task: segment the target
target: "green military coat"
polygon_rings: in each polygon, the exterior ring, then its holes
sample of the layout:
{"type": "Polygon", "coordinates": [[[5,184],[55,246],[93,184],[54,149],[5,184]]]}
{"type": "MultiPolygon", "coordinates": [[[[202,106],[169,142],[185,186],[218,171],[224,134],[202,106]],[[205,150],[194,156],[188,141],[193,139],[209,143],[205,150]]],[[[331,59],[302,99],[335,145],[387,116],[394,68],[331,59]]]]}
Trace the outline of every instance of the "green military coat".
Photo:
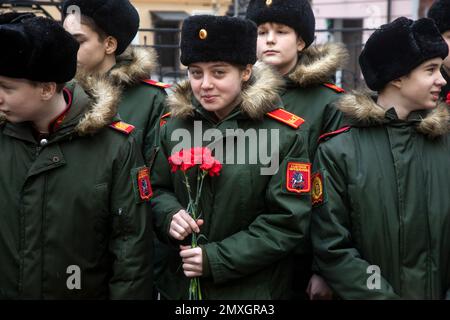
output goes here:
{"type": "Polygon", "coordinates": [[[111,101],[115,94],[99,83],[90,83],[90,93],[97,93],[95,101],[91,100],[80,87],[72,83],[66,92],[66,101],[72,100],[70,108],[59,128],[45,140],[35,140],[30,123],[14,124],[2,120],[0,126],[0,246],[0,299],[136,299],[151,298],[152,284],[152,248],[150,207],[144,200],[149,195],[147,191],[139,192],[137,172],[145,172],[145,166],[134,134],[126,133],[130,126],[124,125],[122,131],[108,127],[115,119],[115,106],[111,101]]]}
{"type": "MultiPolygon", "coordinates": [[[[189,280],[184,276],[177,242],[168,236],[168,231],[173,215],[188,204],[187,194],[181,173],[171,173],[168,158],[178,143],[172,136],[181,130],[194,134],[195,126],[201,125],[203,134],[209,129],[216,129],[220,133],[215,143],[222,143],[227,136],[238,139],[229,130],[260,130],[268,132],[267,141],[263,143],[262,149],[266,148],[273,135],[279,135],[279,144],[272,147],[279,150],[279,170],[272,175],[261,175],[262,164],[256,161],[257,152],[252,150],[255,142],[241,146],[240,151],[245,153],[247,161],[243,164],[224,164],[219,177],[207,177],[203,187],[201,206],[205,222],[200,231],[207,238],[201,241],[205,257],[203,266],[204,274],[201,280],[204,298],[209,299],[286,299],[292,296],[292,278],[294,270],[292,255],[294,248],[305,240],[309,223],[310,202],[309,191],[309,165],[307,141],[302,127],[296,129],[276,120],[268,118],[264,115],[280,105],[276,92],[280,81],[266,66],[259,65],[254,68],[255,80],[243,91],[241,104],[224,119],[220,121],[200,106],[193,97],[188,81],[180,85],[168,102],[172,109],[171,119],[162,127],[160,148],[152,170],[152,181],[155,191],[152,207],[155,213],[156,232],[166,245],[167,255],[167,267],[162,269],[157,280],[159,290],[166,299],[180,299],[188,297],[189,280]],[[298,163],[302,169],[298,169],[304,183],[292,191],[291,179],[287,177],[298,163]]],[[[195,187],[196,168],[188,172],[191,183],[195,187]]],[[[210,145],[205,140],[202,145],[210,145]]],[[[225,149],[225,158],[229,149],[225,149]]]]}
{"type": "Polygon", "coordinates": [[[316,173],[312,182],[314,208],[311,231],[317,265],[320,273],[339,296],[345,299],[442,299],[449,296],[450,280],[450,159],[449,114],[447,105],[442,105],[432,112],[418,111],[411,113],[406,121],[399,120],[393,108],[385,112],[368,96],[361,94],[346,96],[340,103],[340,109],[351,119],[352,127],[320,144],[314,166],[316,173]]]}

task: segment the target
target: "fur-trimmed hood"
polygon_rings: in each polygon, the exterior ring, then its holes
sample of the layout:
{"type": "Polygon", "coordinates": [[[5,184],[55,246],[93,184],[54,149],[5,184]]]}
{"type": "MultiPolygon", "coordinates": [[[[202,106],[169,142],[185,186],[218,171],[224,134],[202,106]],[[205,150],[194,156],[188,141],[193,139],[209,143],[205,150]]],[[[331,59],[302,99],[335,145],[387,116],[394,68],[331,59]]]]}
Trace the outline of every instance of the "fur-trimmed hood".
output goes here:
{"type": "MultiPolygon", "coordinates": [[[[281,101],[278,94],[283,84],[282,78],[269,66],[261,62],[257,62],[254,66],[252,76],[248,83],[241,92],[241,100],[240,107],[243,113],[247,114],[251,118],[257,120],[262,119],[266,113],[280,106],[281,101]]],[[[187,79],[175,86],[174,93],[167,98],[167,104],[170,108],[172,113],[172,117],[177,117],[184,118],[194,115],[195,106],[193,104],[193,93],[190,84],[187,79]]]]}
{"type": "MultiPolygon", "coordinates": [[[[390,121],[386,116],[387,111],[377,104],[370,94],[363,92],[353,92],[350,94],[345,95],[335,103],[340,111],[341,110],[350,121],[353,124],[357,126],[373,126],[382,124],[390,121]]],[[[436,109],[429,112],[424,112],[424,116],[418,122],[417,131],[431,138],[433,138],[444,135],[450,132],[450,115],[448,105],[441,101],[436,109]]]]}
{"type": "Polygon", "coordinates": [[[301,87],[305,87],[322,84],[330,81],[333,76],[335,75],[336,71],[344,67],[348,60],[349,56],[348,52],[344,45],[339,43],[329,43],[321,45],[311,46],[303,51],[299,59],[299,61],[295,69],[288,75],[289,79],[301,87]]]}

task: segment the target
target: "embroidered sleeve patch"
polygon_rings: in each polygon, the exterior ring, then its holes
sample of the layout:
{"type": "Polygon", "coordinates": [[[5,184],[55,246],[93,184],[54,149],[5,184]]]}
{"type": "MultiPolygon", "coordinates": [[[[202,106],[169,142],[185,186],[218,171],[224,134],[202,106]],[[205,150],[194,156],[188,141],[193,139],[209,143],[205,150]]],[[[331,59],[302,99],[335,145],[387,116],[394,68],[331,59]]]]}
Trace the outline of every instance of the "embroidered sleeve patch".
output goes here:
{"type": "Polygon", "coordinates": [[[295,193],[305,193],[310,192],[311,186],[310,180],[311,174],[311,164],[309,163],[289,162],[287,166],[286,183],[287,191],[295,193]]]}
{"type": "Polygon", "coordinates": [[[323,195],[323,181],[322,176],[320,172],[318,172],[312,175],[312,191],[311,193],[312,205],[315,206],[322,204],[324,196],[323,195]]]}
{"type": "Polygon", "coordinates": [[[133,184],[135,193],[136,201],[139,203],[144,201],[148,201],[153,195],[150,179],[150,172],[148,167],[141,167],[133,170],[132,169],[133,184]]]}

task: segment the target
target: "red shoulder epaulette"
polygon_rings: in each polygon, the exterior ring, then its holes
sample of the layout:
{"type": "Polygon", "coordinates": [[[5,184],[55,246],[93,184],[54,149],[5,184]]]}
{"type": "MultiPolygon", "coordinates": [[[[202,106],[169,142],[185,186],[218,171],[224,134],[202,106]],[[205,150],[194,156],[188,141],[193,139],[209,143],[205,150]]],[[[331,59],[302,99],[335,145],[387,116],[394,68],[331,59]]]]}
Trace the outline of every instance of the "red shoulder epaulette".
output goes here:
{"type": "Polygon", "coordinates": [[[127,134],[127,135],[131,133],[135,128],[134,126],[126,123],[122,121],[117,121],[115,122],[111,123],[109,127],[114,129],[120,132],[127,134]]]}
{"type": "Polygon", "coordinates": [[[162,82],[159,82],[154,80],[148,79],[144,79],[146,80],[142,80],[142,82],[150,85],[166,89],[171,87],[171,85],[170,84],[166,84],[162,82]]]}
{"type": "Polygon", "coordinates": [[[269,117],[270,117],[291,127],[297,129],[305,122],[305,120],[298,116],[283,109],[280,108],[267,113],[265,114],[269,117]]]}
{"type": "Polygon", "coordinates": [[[160,121],[160,127],[161,127],[167,123],[166,117],[167,118],[171,116],[171,112],[169,112],[161,116],[160,121]]]}
{"type": "Polygon", "coordinates": [[[323,85],[339,93],[345,93],[345,90],[343,88],[339,87],[334,84],[330,83],[324,83],[323,85]]]}
{"type": "Polygon", "coordinates": [[[325,141],[331,137],[332,137],[341,133],[346,132],[351,129],[351,126],[345,126],[341,128],[335,131],[334,131],[327,133],[324,134],[319,137],[318,142],[319,143],[325,141]]]}

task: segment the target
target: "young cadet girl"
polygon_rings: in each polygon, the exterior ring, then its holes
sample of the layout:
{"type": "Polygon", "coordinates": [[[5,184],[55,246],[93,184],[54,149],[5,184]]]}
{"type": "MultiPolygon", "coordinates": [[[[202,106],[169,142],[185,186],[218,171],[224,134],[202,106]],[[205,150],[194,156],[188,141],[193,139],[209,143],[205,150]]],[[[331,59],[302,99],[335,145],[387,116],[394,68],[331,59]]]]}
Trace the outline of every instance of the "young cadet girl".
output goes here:
{"type": "MultiPolygon", "coordinates": [[[[309,166],[307,142],[300,118],[284,110],[277,94],[281,80],[264,64],[255,65],[257,28],[252,21],[235,18],[208,16],[193,16],[184,21],[181,37],[181,62],[188,67],[189,79],[178,86],[167,101],[172,111],[170,118],[161,130],[160,146],[152,171],[154,194],[152,205],[155,212],[155,229],[161,240],[167,245],[168,265],[157,278],[158,288],[165,299],[180,299],[188,297],[189,280],[193,277],[200,277],[203,299],[289,299],[292,295],[292,254],[295,247],[304,241],[309,223],[310,202],[309,189],[309,166]],[[186,212],[188,198],[182,172],[171,173],[168,159],[177,149],[180,134],[186,146],[223,146],[222,169],[219,176],[205,178],[200,201],[202,218],[196,221],[186,212]],[[201,234],[199,247],[186,246],[192,233],[201,234]],[[257,150],[270,150],[271,162],[262,163],[257,150]],[[236,154],[245,158],[242,164],[233,161],[236,154]],[[214,132],[214,139],[207,138],[208,132],[214,132]],[[275,168],[274,172],[263,172],[270,168],[275,168]]],[[[197,167],[186,171],[191,189],[196,190],[197,167]]]]}

